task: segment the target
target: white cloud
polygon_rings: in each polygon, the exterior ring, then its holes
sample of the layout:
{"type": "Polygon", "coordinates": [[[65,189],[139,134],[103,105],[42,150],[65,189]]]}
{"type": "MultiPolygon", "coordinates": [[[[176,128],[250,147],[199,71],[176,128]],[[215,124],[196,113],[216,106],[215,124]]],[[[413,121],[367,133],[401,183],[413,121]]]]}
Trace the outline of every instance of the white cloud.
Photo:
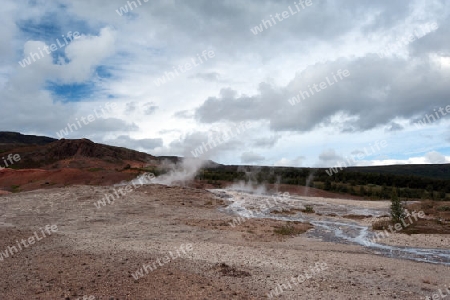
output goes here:
{"type": "Polygon", "coordinates": [[[448,146],[450,139],[444,128],[450,121],[450,116],[417,130],[412,122],[439,107],[448,105],[449,93],[448,89],[450,46],[448,42],[450,9],[444,0],[392,1],[351,0],[338,4],[334,1],[316,2],[301,15],[292,17],[254,37],[249,29],[271,14],[285,10],[292,2],[270,0],[241,2],[236,0],[208,3],[204,0],[184,1],[150,1],[132,11],[132,15],[120,17],[115,10],[127,4],[124,0],[74,1],[65,0],[22,2],[6,0],[1,11],[0,79],[2,106],[0,113],[0,126],[5,129],[52,136],[70,120],[84,115],[106,101],[116,102],[120,108],[103,121],[86,127],[78,133],[99,142],[113,141],[117,144],[147,149],[153,154],[185,155],[204,141],[210,128],[225,122],[255,121],[256,128],[209,152],[210,157],[219,162],[314,166],[332,164],[354,151],[360,150],[371,141],[387,139],[390,147],[380,155],[387,158],[368,157],[364,163],[433,163],[450,154],[448,146]],[[68,60],[61,65],[54,63],[57,54],[45,57],[22,69],[17,62],[27,56],[30,52],[49,44],[69,31],[77,31],[84,35],[61,49],[68,60]],[[422,24],[436,21],[440,28],[385,58],[378,57],[377,52],[422,24]],[[160,87],[153,85],[155,79],[205,50],[214,49],[214,58],[160,87]],[[46,88],[49,82],[60,84],[88,83],[94,86],[93,94],[73,102],[66,102],[46,88]],[[287,99],[333,76],[340,69],[348,69],[352,75],[292,107],[287,99]],[[102,77],[93,71],[101,65],[110,76],[102,77]]]}
{"type": "Polygon", "coordinates": [[[92,73],[93,69],[92,68],[100,64],[102,60],[109,56],[115,52],[115,34],[110,28],[101,28],[99,36],[87,36],[83,35],[78,39],[67,45],[65,51],[66,55],[70,61],[69,63],[60,67],[60,71],[59,78],[65,82],[82,82],[88,79],[92,73]]]}
{"type": "Polygon", "coordinates": [[[257,164],[263,162],[265,159],[265,157],[251,151],[247,152],[242,153],[241,158],[241,162],[244,164],[257,164]]]}
{"type": "Polygon", "coordinates": [[[435,164],[440,164],[449,163],[450,161],[450,160],[440,153],[435,151],[433,151],[426,154],[425,157],[428,163],[435,164]]]}
{"type": "Polygon", "coordinates": [[[277,160],[274,164],[274,166],[284,166],[289,167],[287,166],[296,167],[301,167],[302,165],[303,160],[304,162],[305,157],[301,156],[294,159],[283,158],[278,161],[277,160]]]}

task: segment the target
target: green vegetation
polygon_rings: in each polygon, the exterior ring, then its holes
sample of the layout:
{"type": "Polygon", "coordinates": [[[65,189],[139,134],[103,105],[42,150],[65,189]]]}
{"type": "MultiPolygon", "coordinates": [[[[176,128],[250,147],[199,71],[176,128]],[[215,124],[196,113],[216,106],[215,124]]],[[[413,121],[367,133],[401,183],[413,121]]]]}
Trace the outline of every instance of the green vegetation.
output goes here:
{"type": "Polygon", "coordinates": [[[20,192],[20,185],[12,185],[11,187],[11,191],[14,193],[20,192]]]}
{"type": "Polygon", "coordinates": [[[439,207],[438,206],[437,211],[450,211],[450,206],[441,206],[443,207],[439,207]]]}
{"type": "Polygon", "coordinates": [[[274,228],[274,233],[281,235],[297,235],[305,232],[305,230],[298,228],[291,222],[287,222],[286,225],[281,226],[277,227],[274,228]]]}
{"type": "Polygon", "coordinates": [[[391,219],[393,223],[400,223],[403,218],[404,220],[405,214],[404,210],[405,210],[404,206],[399,198],[398,198],[396,189],[394,188],[392,192],[391,199],[391,209],[390,213],[391,215],[391,219]]]}
{"type": "Polygon", "coordinates": [[[314,210],[312,205],[305,205],[305,209],[302,211],[305,213],[315,213],[315,210],[314,210]]]}
{"type": "Polygon", "coordinates": [[[432,179],[439,179],[450,180],[450,169],[448,164],[428,165],[403,165],[381,166],[359,167],[351,167],[347,169],[348,171],[362,173],[376,173],[390,175],[412,176],[429,178],[432,179]]]}
{"type": "Polygon", "coordinates": [[[156,177],[167,173],[167,170],[159,168],[155,166],[151,166],[147,167],[135,168],[130,168],[130,170],[134,170],[139,172],[142,173],[151,173],[155,175],[156,177]]]}
{"type": "MultiPolygon", "coordinates": [[[[394,185],[398,196],[401,200],[424,199],[439,201],[450,201],[450,180],[445,180],[450,174],[450,165],[429,165],[425,167],[418,166],[422,173],[434,175],[430,176],[405,175],[410,170],[417,166],[405,166],[374,167],[346,168],[331,176],[326,173],[327,169],[298,168],[288,167],[262,167],[240,166],[221,166],[201,169],[195,179],[211,182],[226,181],[230,182],[243,180],[247,182],[251,180],[259,184],[264,183],[273,184],[277,183],[284,184],[306,186],[307,182],[309,186],[331,192],[357,196],[370,200],[390,199],[394,185]],[[251,172],[252,176],[247,176],[245,172],[251,172]],[[396,172],[401,174],[392,174],[388,171],[396,172]]],[[[418,170],[411,174],[420,174],[418,170]]]]}

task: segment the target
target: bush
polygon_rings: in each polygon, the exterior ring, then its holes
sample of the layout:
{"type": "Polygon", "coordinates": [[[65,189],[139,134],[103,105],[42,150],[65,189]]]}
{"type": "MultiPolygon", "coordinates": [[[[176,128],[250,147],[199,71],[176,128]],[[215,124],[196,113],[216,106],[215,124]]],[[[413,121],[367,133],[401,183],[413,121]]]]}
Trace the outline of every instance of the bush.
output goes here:
{"type": "Polygon", "coordinates": [[[450,211],[450,207],[448,206],[441,206],[443,207],[439,207],[438,206],[437,211],[450,211]]]}
{"type": "Polygon", "coordinates": [[[20,185],[13,185],[12,184],[11,189],[13,193],[17,193],[20,192],[20,185]]]}
{"type": "Polygon", "coordinates": [[[286,225],[274,227],[274,233],[282,235],[297,235],[301,234],[305,232],[309,229],[308,224],[304,224],[294,221],[295,222],[291,222],[287,221],[286,225]]]}
{"type": "Polygon", "coordinates": [[[372,225],[372,229],[375,230],[383,230],[387,229],[389,225],[392,225],[392,222],[388,220],[381,220],[374,222],[372,225]]]}
{"type": "Polygon", "coordinates": [[[397,191],[396,188],[393,188],[391,196],[391,218],[393,223],[400,223],[403,218],[404,220],[405,214],[405,209],[403,204],[397,195],[397,191]]]}
{"type": "Polygon", "coordinates": [[[302,211],[305,213],[315,213],[315,210],[314,210],[312,205],[305,205],[305,209],[302,211]]]}

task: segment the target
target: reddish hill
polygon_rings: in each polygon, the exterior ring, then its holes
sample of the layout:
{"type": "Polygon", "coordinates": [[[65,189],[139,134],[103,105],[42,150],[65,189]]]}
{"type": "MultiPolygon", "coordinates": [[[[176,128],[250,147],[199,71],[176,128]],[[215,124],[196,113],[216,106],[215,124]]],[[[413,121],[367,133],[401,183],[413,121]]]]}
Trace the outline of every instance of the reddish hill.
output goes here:
{"type": "MultiPolygon", "coordinates": [[[[10,154],[20,156],[20,161],[14,163],[5,169],[0,169],[0,195],[12,192],[26,191],[44,188],[62,187],[76,184],[97,185],[109,185],[134,178],[144,171],[155,172],[156,168],[161,166],[161,160],[167,160],[175,164],[180,162],[181,158],[172,156],[157,157],[144,153],[124,148],[95,143],[87,139],[71,140],[67,139],[55,140],[50,138],[7,132],[0,132],[0,157],[6,157],[10,154]]],[[[280,185],[280,190],[300,195],[339,198],[344,197],[342,195],[306,187],[290,185],[280,185]]],[[[197,188],[209,188],[218,187],[201,180],[195,180],[189,184],[197,188]]],[[[211,167],[219,166],[210,160],[207,165],[211,167]]],[[[0,159],[0,167],[5,167],[5,163],[0,159]]],[[[361,198],[345,195],[346,198],[359,199],[361,198]]],[[[232,183],[228,182],[220,182],[225,186],[232,183]]],[[[274,188],[270,184],[268,188],[274,188]]]]}
{"type": "MultiPolygon", "coordinates": [[[[159,165],[159,158],[145,153],[123,148],[94,143],[88,139],[74,140],[61,139],[57,141],[42,145],[10,144],[7,150],[0,150],[0,156],[6,156],[10,154],[19,154],[21,159],[10,166],[11,168],[0,170],[0,190],[12,192],[31,190],[48,187],[53,187],[77,184],[109,185],[134,178],[145,168],[151,168],[159,165]]],[[[1,166],[5,166],[4,162],[1,166]]]]}
{"type": "MultiPolygon", "coordinates": [[[[21,169],[26,168],[57,168],[60,162],[65,168],[68,161],[72,163],[71,167],[79,168],[88,167],[97,167],[92,165],[92,160],[97,160],[103,168],[109,165],[114,168],[120,167],[130,162],[142,165],[152,161],[157,160],[157,158],[148,154],[124,148],[95,143],[87,139],[71,140],[62,139],[45,145],[28,145],[8,150],[8,153],[20,154],[22,160],[14,166],[21,169]],[[82,164],[88,158],[89,164],[82,164]]],[[[7,153],[0,153],[1,156],[7,153]]]]}

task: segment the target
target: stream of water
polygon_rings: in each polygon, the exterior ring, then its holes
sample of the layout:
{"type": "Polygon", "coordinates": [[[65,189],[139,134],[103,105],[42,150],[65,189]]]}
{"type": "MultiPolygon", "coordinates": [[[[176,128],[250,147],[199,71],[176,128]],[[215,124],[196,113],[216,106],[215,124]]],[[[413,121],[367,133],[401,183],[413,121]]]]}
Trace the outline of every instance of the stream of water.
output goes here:
{"type": "MultiPolygon", "coordinates": [[[[323,217],[313,214],[298,214],[290,216],[282,216],[271,214],[275,207],[263,209],[255,209],[262,203],[269,203],[271,196],[263,194],[253,194],[248,192],[218,189],[210,191],[221,197],[225,198],[231,202],[223,211],[231,214],[249,218],[267,218],[279,220],[310,222],[315,228],[307,232],[308,236],[322,239],[323,241],[348,244],[356,244],[364,247],[374,254],[395,258],[412,260],[416,261],[450,266],[450,250],[392,246],[386,245],[373,240],[374,233],[366,226],[362,225],[350,220],[338,220],[331,218],[323,217]]],[[[336,205],[315,202],[314,209],[322,212],[338,212],[338,215],[357,213],[364,215],[379,216],[386,214],[386,210],[378,209],[363,209],[348,205],[336,205]]],[[[310,199],[304,199],[301,197],[290,197],[277,205],[279,209],[281,204],[291,208],[294,202],[305,204],[312,203],[310,199]]]]}

